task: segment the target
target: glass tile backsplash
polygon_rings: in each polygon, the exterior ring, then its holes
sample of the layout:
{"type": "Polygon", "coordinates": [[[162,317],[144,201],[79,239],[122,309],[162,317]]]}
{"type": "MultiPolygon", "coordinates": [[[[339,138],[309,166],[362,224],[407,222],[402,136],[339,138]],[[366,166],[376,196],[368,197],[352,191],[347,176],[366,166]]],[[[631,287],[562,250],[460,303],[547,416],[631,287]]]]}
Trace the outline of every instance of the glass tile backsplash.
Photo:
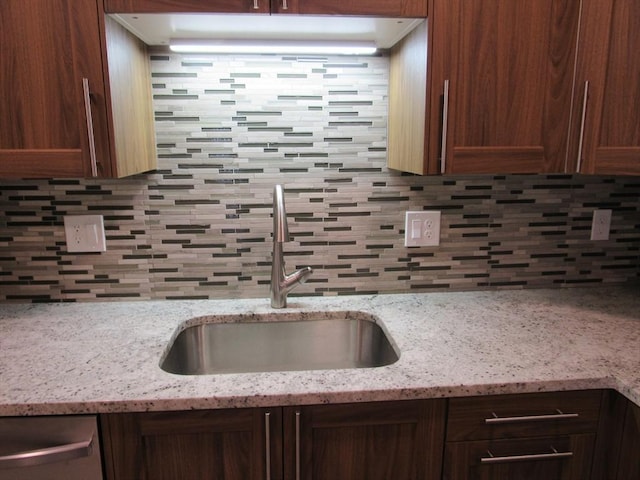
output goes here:
{"type": "Polygon", "coordinates": [[[0,301],[56,301],[268,297],[271,258],[272,192],[274,183],[283,183],[292,242],[284,244],[288,271],[310,264],[316,270],[310,280],[290,295],[326,295],[596,285],[640,280],[640,178],[569,175],[523,175],[418,177],[386,169],[388,58],[382,57],[185,56],[153,54],[151,60],[159,168],[156,172],[115,181],[75,180],[0,181],[0,301]],[[63,228],[63,215],[104,214],[108,251],[94,254],[67,253],[63,228]],[[442,231],[440,247],[404,248],[404,211],[423,209],[442,211],[442,231]],[[613,210],[611,237],[606,241],[589,241],[592,213],[597,207],[613,210]]]}

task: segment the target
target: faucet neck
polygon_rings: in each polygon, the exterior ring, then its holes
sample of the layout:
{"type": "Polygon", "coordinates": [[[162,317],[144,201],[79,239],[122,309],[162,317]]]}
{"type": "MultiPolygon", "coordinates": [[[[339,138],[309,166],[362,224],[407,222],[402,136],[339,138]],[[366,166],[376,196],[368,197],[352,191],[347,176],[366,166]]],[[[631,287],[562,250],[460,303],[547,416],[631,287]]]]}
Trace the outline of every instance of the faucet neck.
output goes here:
{"type": "Polygon", "coordinates": [[[290,240],[287,223],[283,189],[282,185],[277,185],[274,187],[273,204],[273,241],[278,243],[289,242],[290,240]]]}

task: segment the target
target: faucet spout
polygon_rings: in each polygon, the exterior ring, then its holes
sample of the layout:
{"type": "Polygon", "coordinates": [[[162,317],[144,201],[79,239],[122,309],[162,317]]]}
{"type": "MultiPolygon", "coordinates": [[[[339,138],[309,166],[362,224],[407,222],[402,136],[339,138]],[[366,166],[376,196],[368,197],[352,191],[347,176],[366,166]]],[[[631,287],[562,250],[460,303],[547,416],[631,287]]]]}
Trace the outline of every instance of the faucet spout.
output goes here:
{"type": "Polygon", "coordinates": [[[287,294],[298,285],[304,283],[312,273],[311,267],[304,267],[290,274],[286,274],[283,247],[283,243],[290,241],[289,237],[284,200],[283,190],[281,185],[276,185],[274,189],[273,206],[274,229],[273,234],[273,250],[272,263],[270,296],[272,308],[284,308],[287,304],[287,294]]]}

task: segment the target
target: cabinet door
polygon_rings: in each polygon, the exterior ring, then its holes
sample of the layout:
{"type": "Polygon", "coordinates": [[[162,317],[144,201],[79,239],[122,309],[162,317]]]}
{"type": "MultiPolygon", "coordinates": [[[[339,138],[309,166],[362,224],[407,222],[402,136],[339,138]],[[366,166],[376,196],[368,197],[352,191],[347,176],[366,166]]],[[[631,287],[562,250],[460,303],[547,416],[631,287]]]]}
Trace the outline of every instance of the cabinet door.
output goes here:
{"type": "Polygon", "coordinates": [[[107,478],[114,480],[200,480],[205,478],[215,480],[257,480],[266,478],[266,469],[270,468],[271,478],[281,478],[281,462],[282,450],[280,441],[281,425],[280,409],[237,409],[231,410],[120,414],[102,415],[101,420],[107,478]]]}
{"type": "Polygon", "coordinates": [[[440,478],[446,402],[442,400],[428,401],[385,402],[375,403],[292,407],[284,409],[285,455],[285,479],[326,480],[413,480],[440,478]]]}
{"type": "Polygon", "coordinates": [[[629,479],[636,479],[640,478],[640,406],[636,405],[629,401],[624,419],[624,425],[621,444],[617,478],[620,480],[629,479]]]}
{"type": "Polygon", "coordinates": [[[105,0],[105,12],[110,13],[185,13],[191,12],[210,13],[270,13],[270,0],[105,0]]]}
{"type": "Polygon", "coordinates": [[[625,174],[640,175],[640,63],[637,58],[640,47],[640,3],[636,0],[585,0],[582,14],[574,112],[573,134],[570,152],[572,171],[600,174],[625,174]]]}
{"type": "Polygon", "coordinates": [[[373,15],[391,17],[427,17],[427,0],[352,0],[348,1],[340,0],[272,0],[272,12],[277,13],[286,13],[327,15],[373,15]]]}
{"type": "MultiPolygon", "coordinates": [[[[33,177],[75,177],[92,176],[87,115],[93,107],[104,112],[104,88],[99,30],[98,4],[95,0],[1,0],[0,5],[0,170],[0,177],[8,178],[33,177]],[[96,96],[85,95],[83,87],[84,83],[96,96]],[[89,104],[100,101],[101,105],[86,105],[85,98],[89,104]]],[[[98,138],[96,148],[100,149],[104,144],[98,138]]]]}
{"type": "Polygon", "coordinates": [[[589,480],[595,434],[556,437],[510,440],[490,440],[447,443],[445,454],[444,480],[509,480],[513,479],[526,480],[589,480]]]}
{"type": "Polygon", "coordinates": [[[435,0],[432,12],[433,44],[430,124],[432,125],[429,145],[429,173],[463,173],[536,173],[564,171],[565,165],[580,0],[435,0]],[[445,155],[444,169],[439,161],[443,151],[445,155]]]}

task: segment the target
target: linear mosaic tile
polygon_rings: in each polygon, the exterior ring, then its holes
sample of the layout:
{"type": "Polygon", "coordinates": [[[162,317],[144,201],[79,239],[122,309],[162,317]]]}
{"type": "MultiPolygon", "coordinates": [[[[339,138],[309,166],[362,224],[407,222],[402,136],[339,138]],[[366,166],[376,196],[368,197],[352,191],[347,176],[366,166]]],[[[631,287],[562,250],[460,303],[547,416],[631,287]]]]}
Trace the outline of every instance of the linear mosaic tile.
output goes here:
{"type": "Polygon", "coordinates": [[[314,276],[291,295],[334,295],[590,285],[640,281],[640,178],[567,175],[520,175],[419,177],[386,169],[386,143],[388,59],[384,57],[183,56],[151,55],[152,78],[159,163],[157,172],[115,181],[75,180],[0,181],[0,302],[85,301],[99,300],[267,297],[271,267],[272,192],[274,183],[283,183],[292,241],[284,246],[288,270],[308,265],[315,269],[314,276]],[[105,220],[107,252],[95,254],[75,254],[66,252],[62,217],[72,214],[103,214],[105,220]],[[442,211],[442,231],[440,247],[404,248],[404,211],[423,209],[442,211]],[[598,207],[613,210],[611,237],[606,241],[589,241],[592,211],[598,207]]]}

